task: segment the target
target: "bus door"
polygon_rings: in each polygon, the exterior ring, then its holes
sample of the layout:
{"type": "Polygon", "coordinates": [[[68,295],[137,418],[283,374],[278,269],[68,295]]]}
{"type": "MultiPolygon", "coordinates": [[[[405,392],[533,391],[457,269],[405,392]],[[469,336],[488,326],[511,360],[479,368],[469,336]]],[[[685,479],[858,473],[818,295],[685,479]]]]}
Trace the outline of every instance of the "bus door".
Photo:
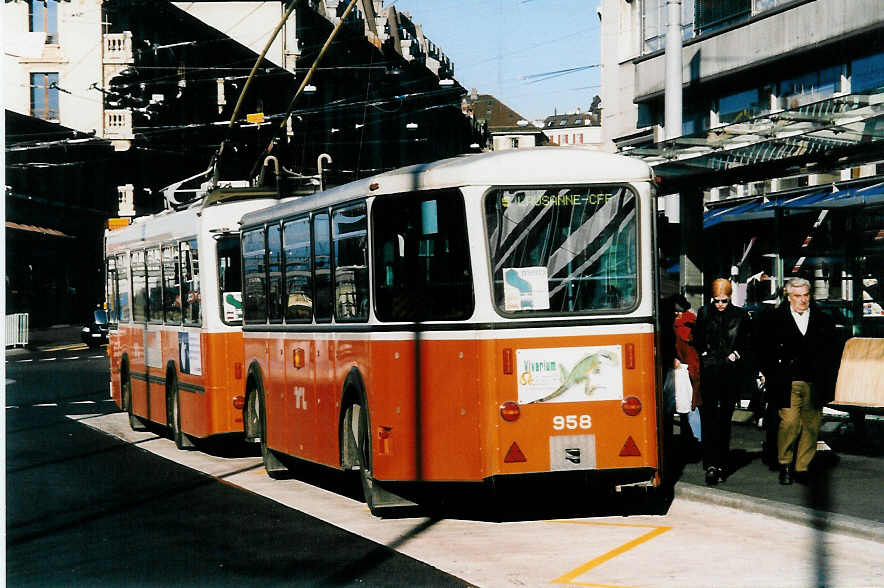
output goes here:
{"type": "MultiPolygon", "coordinates": [[[[312,225],[314,295],[313,312],[315,322],[323,327],[318,328],[315,336],[313,394],[317,410],[316,414],[317,422],[327,423],[329,414],[334,413],[336,420],[338,409],[340,389],[335,385],[335,348],[336,342],[331,327],[333,293],[332,292],[330,217],[328,213],[323,212],[313,216],[312,225]],[[322,330],[326,325],[329,330],[322,330]]],[[[328,439],[321,451],[316,453],[316,460],[320,459],[320,455],[326,456],[325,463],[337,463],[338,445],[337,440],[328,439]]],[[[337,419],[333,427],[325,430],[324,435],[337,435],[337,419]]]]}
{"type": "MultiPolygon", "coordinates": [[[[285,449],[287,453],[307,457],[313,455],[316,402],[315,377],[316,344],[314,340],[302,334],[285,338],[284,355],[286,421],[288,425],[285,449]]],[[[287,325],[308,324],[312,321],[312,265],[310,237],[310,222],[308,217],[286,222],[283,226],[283,244],[285,264],[285,283],[282,288],[283,311],[287,325]]]]}

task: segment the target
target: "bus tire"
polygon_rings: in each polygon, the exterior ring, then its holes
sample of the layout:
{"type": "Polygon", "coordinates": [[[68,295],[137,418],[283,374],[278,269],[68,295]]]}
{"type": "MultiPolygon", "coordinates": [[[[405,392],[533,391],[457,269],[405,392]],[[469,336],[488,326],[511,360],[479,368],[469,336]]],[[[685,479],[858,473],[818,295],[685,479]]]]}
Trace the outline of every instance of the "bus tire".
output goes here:
{"type": "Polygon", "coordinates": [[[177,373],[171,368],[166,380],[167,384],[166,398],[167,404],[167,422],[176,446],[179,450],[191,450],[195,448],[193,440],[186,434],[182,432],[180,422],[180,403],[177,373]]]}
{"type": "Polygon", "coordinates": [[[368,412],[363,403],[353,403],[348,406],[344,421],[342,436],[347,435],[342,441],[342,450],[354,451],[360,475],[365,502],[371,514],[378,517],[393,516],[404,509],[410,509],[416,507],[415,503],[393,493],[386,489],[372,476],[371,463],[371,439],[368,412]]]}
{"type": "Polygon", "coordinates": [[[259,386],[254,386],[248,396],[247,405],[247,418],[246,423],[252,423],[247,433],[252,435],[251,439],[258,439],[260,443],[262,459],[268,477],[275,480],[290,477],[290,472],[273,450],[268,447],[266,431],[266,417],[264,408],[263,389],[259,386]]]}
{"type": "Polygon", "coordinates": [[[132,398],[131,381],[127,364],[123,364],[121,371],[121,400],[122,408],[127,411],[128,415],[129,423],[131,429],[138,432],[148,430],[145,422],[139,417],[134,414],[132,398]]]}

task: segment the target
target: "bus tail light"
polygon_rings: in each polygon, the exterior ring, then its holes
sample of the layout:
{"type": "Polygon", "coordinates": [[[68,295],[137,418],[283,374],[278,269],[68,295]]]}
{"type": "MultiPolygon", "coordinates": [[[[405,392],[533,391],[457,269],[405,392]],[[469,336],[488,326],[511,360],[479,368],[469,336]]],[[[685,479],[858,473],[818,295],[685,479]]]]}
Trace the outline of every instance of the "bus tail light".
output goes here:
{"type": "Polygon", "coordinates": [[[513,442],[509,448],[504,458],[504,463],[509,463],[526,462],[527,460],[524,454],[517,444],[518,443],[513,442]]]}
{"type": "Polygon", "coordinates": [[[238,395],[233,397],[233,404],[234,408],[238,410],[242,410],[245,405],[245,401],[244,396],[238,395]]]}
{"type": "Polygon", "coordinates": [[[507,401],[500,406],[500,415],[502,419],[508,422],[515,422],[520,416],[520,409],[518,404],[511,401],[507,401]]]}
{"type": "Polygon", "coordinates": [[[631,456],[641,456],[641,453],[638,447],[633,438],[629,436],[623,446],[618,456],[624,457],[631,456]]]}
{"type": "Polygon", "coordinates": [[[502,362],[503,372],[505,375],[509,375],[513,374],[514,365],[513,358],[513,352],[511,348],[504,348],[502,352],[502,362]]]}
{"type": "Polygon", "coordinates": [[[635,416],[639,414],[642,410],[642,406],[641,402],[638,397],[634,396],[628,396],[623,400],[622,405],[622,409],[626,415],[631,416],[635,416]]]}
{"type": "Polygon", "coordinates": [[[633,343],[627,343],[625,346],[625,352],[624,363],[626,369],[635,369],[635,347],[633,343]]]}
{"type": "Polygon", "coordinates": [[[238,362],[237,361],[234,365],[234,371],[235,379],[239,380],[242,379],[243,372],[243,368],[242,363],[238,362]]]}

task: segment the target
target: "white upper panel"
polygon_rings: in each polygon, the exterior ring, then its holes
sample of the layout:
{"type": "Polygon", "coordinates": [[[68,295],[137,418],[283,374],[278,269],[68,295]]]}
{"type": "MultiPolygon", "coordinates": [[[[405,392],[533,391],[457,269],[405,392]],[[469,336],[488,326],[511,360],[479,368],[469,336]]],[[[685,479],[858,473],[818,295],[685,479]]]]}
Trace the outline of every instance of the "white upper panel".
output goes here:
{"type": "Polygon", "coordinates": [[[472,186],[497,186],[530,185],[543,186],[593,183],[640,182],[652,179],[651,167],[637,159],[580,148],[554,147],[539,148],[510,150],[462,156],[398,169],[331,189],[317,195],[290,200],[243,217],[243,225],[253,225],[284,217],[292,216],[318,207],[329,206],[356,198],[413,191],[472,186]]]}

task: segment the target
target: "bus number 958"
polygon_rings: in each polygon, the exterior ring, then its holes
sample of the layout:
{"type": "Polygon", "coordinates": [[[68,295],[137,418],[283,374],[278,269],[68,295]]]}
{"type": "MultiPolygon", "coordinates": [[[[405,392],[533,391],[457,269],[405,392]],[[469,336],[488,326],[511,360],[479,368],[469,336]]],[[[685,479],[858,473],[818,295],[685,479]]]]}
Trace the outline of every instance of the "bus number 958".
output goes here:
{"type": "Polygon", "coordinates": [[[590,415],[585,414],[581,415],[570,415],[564,416],[558,415],[553,417],[553,430],[562,430],[567,429],[571,430],[580,429],[590,429],[592,425],[590,415]]]}

